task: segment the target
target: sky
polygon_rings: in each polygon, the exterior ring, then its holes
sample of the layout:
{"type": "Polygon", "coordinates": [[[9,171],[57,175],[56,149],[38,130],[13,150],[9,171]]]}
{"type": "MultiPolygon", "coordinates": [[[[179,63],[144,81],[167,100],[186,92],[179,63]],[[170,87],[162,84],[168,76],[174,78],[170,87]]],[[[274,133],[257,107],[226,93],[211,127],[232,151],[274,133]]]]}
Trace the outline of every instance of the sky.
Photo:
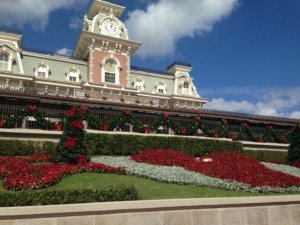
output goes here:
{"type": "MultiPolygon", "coordinates": [[[[200,96],[210,100],[203,108],[210,109],[273,116],[296,118],[300,119],[300,0],[170,0],[114,0],[127,8],[121,18],[128,30],[130,39],[144,43],[132,58],[131,64],[140,67],[163,71],[175,61],[190,63],[193,68],[190,74],[194,79],[194,83],[200,96]]],[[[53,1],[37,0],[0,0],[0,27],[21,30],[23,35],[23,48],[70,54],[76,43],[82,28],[82,20],[90,5],[93,0],[57,0],[53,1]]]]}

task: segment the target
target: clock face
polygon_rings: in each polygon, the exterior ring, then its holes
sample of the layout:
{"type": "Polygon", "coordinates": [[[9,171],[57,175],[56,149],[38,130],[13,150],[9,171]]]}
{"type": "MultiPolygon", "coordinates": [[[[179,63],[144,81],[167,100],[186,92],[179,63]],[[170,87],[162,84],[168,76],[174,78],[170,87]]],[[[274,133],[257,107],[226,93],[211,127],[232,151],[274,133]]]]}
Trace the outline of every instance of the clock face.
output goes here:
{"type": "Polygon", "coordinates": [[[116,34],[118,31],[118,26],[115,20],[111,19],[107,19],[103,22],[103,26],[105,31],[110,34],[116,34]]]}

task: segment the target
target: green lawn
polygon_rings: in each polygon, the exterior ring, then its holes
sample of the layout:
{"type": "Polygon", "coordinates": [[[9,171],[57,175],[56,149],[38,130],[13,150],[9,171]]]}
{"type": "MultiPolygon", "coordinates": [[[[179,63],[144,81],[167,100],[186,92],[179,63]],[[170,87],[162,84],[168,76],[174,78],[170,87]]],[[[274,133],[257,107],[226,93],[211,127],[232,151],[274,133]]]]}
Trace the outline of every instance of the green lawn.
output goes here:
{"type": "Polygon", "coordinates": [[[99,189],[105,186],[114,185],[130,184],[136,186],[138,190],[140,198],[144,200],[161,199],[190,198],[198,198],[221,197],[231,197],[254,196],[266,196],[264,194],[230,191],[205,187],[199,187],[171,184],[146,179],[133,176],[129,176],[109,174],[103,174],[86,173],[82,174],[76,174],[65,178],[58,184],[52,187],[54,189],[60,189],[71,188],[75,189],[82,188],[86,188],[99,189]]]}
{"type": "MultiPolygon", "coordinates": [[[[234,197],[257,196],[266,196],[267,194],[251,193],[247,192],[243,192],[231,191],[219,189],[204,187],[186,186],[184,185],[170,184],[132,176],[109,174],[87,173],[83,173],[81,174],[77,174],[66,177],[60,182],[56,185],[50,188],[55,189],[100,189],[106,186],[125,185],[134,185],[138,190],[139,195],[142,200],[165,199],[188,198],[200,198],[223,197],[234,197]]],[[[0,191],[6,191],[2,181],[0,181],[0,191]]],[[[277,194],[268,194],[269,195],[279,195],[277,194]]]]}

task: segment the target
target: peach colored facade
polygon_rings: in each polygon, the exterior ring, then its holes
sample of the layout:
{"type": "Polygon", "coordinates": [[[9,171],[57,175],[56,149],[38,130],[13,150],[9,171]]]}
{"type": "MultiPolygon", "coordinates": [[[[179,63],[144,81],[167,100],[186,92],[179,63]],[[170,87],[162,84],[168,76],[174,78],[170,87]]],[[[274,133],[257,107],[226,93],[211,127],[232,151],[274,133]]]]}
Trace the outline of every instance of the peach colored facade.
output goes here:
{"type": "MultiPolygon", "coordinates": [[[[94,68],[92,76],[93,80],[93,82],[98,84],[106,82],[103,80],[101,80],[101,76],[102,70],[101,66],[103,63],[104,59],[111,55],[111,53],[107,52],[102,52],[98,50],[95,50],[94,53],[94,63],[93,61],[94,68]]],[[[126,56],[122,55],[118,55],[114,54],[114,58],[117,58],[120,63],[121,67],[120,72],[120,86],[126,86],[127,82],[126,78],[127,74],[127,60],[126,56]]]]}

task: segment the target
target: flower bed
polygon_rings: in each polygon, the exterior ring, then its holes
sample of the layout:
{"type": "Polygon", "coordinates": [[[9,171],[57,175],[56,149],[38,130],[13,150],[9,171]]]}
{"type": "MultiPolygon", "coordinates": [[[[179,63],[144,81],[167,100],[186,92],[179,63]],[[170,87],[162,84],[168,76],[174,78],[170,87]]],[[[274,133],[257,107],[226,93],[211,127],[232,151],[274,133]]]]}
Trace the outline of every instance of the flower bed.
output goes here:
{"type": "Polygon", "coordinates": [[[200,160],[196,162],[186,164],[185,168],[192,171],[201,173],[209,176],[223,179],[232,180],[248,184],[254,187],[261,186],[284,187],[300,186],[300,178],[288,174],[273,170],[268,168],[262,164],[257,160],[249,157],[245,155],[239,153],[229,152],[223,152],[219,153],[212,154],[204,156],[213,160],[206,162],[200,160]]]}
{"type": "Polygon", "coordinates": [[[141,162],[150,164],[154,165],[171,166],[184,166],[186,163],[191,162],[195,162],[196,160],[195,158],[181,152],[173,150],[146,150],[136,155],[131,157],[131,160],[133,160],[137,162],[141,162]]]}
{"type": "Polygon", "coordinates": [[[25,190],[45,188],[53,185],[59,182],[65,176],[77,173],[86,172],[109,173],[124,173],[124,168],[120,167],[113,167],[109,166],[99,163],[89,163],[80,165],[58,164],[30,164],[33,162],[47,161],[52,157],[46,156],[34,156],[30,158],[23,158],[17,157],[8,156],[4,157],[0,157],[0,177],[4,182],[5,188],[9,190],[25,190]]]}

